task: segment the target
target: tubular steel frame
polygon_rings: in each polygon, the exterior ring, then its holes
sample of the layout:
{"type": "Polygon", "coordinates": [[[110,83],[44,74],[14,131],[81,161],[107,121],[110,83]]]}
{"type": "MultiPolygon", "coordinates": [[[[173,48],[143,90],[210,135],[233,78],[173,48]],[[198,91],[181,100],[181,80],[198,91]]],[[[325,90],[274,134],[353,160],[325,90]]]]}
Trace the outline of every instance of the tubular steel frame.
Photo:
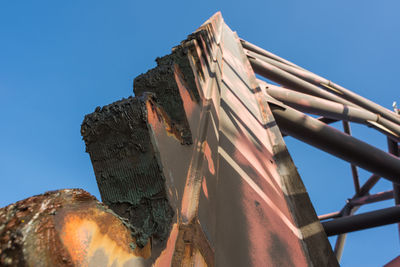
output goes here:
{"type": "Polygon", "coordinates": [[[400,139],[400,116],[397,109],[393,112],[347,89],[294,64],[245,40],[241,39],[243,48],[255,73],[282,86],[278,86],[259,80],[260,87],[266,91],[272,112],[284,136],[289,135],[349,162],[352,174],[355,191],[354,197],[348,199],[345,206],[340,211],[318,216],[328,236],[337,235],[334,251],[339,262],[342,255],[347,233],[364,229],[400,222],[400,152],[398,143],[400,139]],[[375,129],[387,136],[388,152],[383,151],[351,136],[350,122],[362,124],[375,129]],[[375,211],[354,215],[360,206],[394,198],[396,206],[375,211]],[[382,177],[393,182],[393,190],[370,195],[370,191],[382,177]],[[357,166],[369,171],[373,174],[364,184],[360,185],[357,166]],[[341,120],[343,125],[343,133],[327,124],[341,120]],[[305,114],[306,113],[322,116],[316,119],[305,114]]]}

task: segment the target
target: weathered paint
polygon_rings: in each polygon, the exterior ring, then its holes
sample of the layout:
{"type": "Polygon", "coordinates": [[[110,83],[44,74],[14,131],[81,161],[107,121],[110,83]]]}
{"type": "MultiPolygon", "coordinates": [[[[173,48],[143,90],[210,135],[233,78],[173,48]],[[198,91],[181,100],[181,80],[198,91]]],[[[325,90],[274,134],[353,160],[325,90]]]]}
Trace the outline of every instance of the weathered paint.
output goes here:
{"type": "Polygon", "coordinates": [[[400,266],[400,256],[397,257],[388,263],[383,266],[385,267],[396,267],[400,266]]]}
{"type": "Polygon", "coordinates": [[[135,267],[144,266],[145,259],[150,256],[150,244],[142,249],[138,247],[135,240],[131,235],[131,231],[121,220],[118,216],[88,193],[79,189],[69,189],[49,192],[23,200],[0,209],[0,243],[1,247],[0,266],[7,266],[122,266],[128,266],[135,267]]]}
{"type": "MultiPolygon", "coordinates": [[[[160,240],[150,236],[153,241],[151,255],[145,264],[180,266],[192,264],[202,266],[260,266],[265,265],[294,266],[336,266],[329,245],[290,157],[283,159],[279,157],[286,148],[264,96],[264,92],[260,88],[238,38],[223,21],[222,16],[218,13],[173,50],[173,54],[157,59],[158,66],[135,79],[134,88],[137,100],[133,105],[139,114],[132,123],[137,129],[132,134],[141,129],[141,139],[149,157],[140,156],[131,161],[132,166],[139,166],[147,158],[155,165],[158,184],[162,184],[170,207],[175,212],[168,230],[168,238],[160,240]],[[302,204],[292,203],[299,198],[302,204]]],[[[135,183],[136,176],[130,182],[135,183]]]]}

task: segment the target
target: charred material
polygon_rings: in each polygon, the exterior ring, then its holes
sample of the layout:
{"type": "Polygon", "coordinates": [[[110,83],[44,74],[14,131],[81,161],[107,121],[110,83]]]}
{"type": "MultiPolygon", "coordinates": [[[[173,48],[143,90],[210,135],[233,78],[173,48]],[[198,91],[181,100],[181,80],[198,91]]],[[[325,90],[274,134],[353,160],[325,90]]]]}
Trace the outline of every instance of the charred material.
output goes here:
{"type": "Polygon", "coordinates": [[[178,86],[174,77],[175,69],[178,68],[183,73],[184,81],[188,86],[191,97],[195,99],[198,103],[199,99],[199,95],[196,86],[193,71],[187,56],[188,50],[185,46],[179,46],[174,49],[172,54],[156,59],[157,67],[148,71],[147,73],[139,75],[134,81],[134,91],[137,96],[141,96],[146,93],[154,93],[156,96],[156,101],[163,109],[170,119],[171,129],[172,132],[181,143],[189,145],[193,143],[192,136],[183,106],[183,103],[180,95],[178,86]]]}
{"type": "Polygon", "coordinates": [[[148,95],[140,99],[131,97],[100,108],[96,108],[95,112],[86,116],[82,124],[81,132],[91,159],[102,199],[112,210],[122,217],[128,219],[132,231],[140,247],[144,247],[152,237],[154,242],[166,240],[170,230],[173,211],[168,202],[165,191],[165,180],[149,135],[146,119],[146,112],[144,108],[145,99],[150,100],[152,96],[148,95]]]}

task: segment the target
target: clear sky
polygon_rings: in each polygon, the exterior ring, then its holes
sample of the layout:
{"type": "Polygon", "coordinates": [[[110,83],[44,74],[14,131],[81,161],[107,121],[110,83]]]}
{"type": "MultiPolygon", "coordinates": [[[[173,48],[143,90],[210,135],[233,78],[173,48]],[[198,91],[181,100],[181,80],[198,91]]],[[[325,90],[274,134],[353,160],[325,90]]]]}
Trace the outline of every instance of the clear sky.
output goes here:
{"type": "MultiPolygon", "coordinates": [[[[132,94],[133,78],[155,66],[154,58],[165,54],[217,11],[221,11],[226,23],[243,38],[344,86],[390,109],[393,101],[400,102],[398,82],[400,55],[400,4],[399,0],[373,1],[288,1],[158,1],[4,1],[0,2],[0,119],[0,207],[44,191],[65,188],[82,188],[99,197],[92,166],[80,135],[80,125],[85,114],[90,113],[96,108],[132,94]]],[[[311,197],[318,215],[339,210],[353,194],[351,172],[348,164],[290,138],[286,138],[287,144],[311,197]]],[[[349,234],[341,266],[381,266],[400,254],[400,245],[395,225],[349,234]]],[[[386,140],[382,135],[364,127],[354,125],[353,132],[355,136],[386,150],[386,140]]],[[[393,205],[393,200],[360,209],[360,212],[393,205]]],[[[375,191],[390,190],[390,183],[381,181],[375,191]]],[[[365,181],[369,174],[361,171],[361,180],[365,181]]]]}

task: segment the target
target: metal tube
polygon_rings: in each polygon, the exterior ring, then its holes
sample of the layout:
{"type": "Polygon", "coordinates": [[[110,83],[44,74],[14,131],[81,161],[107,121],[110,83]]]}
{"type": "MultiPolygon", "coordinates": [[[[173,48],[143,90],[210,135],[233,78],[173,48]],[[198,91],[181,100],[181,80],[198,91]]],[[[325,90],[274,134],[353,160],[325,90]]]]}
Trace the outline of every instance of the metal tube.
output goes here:
{"type": "MultiPolygon", "coordinates": [[[[347,239],[347,234],[345,233],[337,236],[336,243],[335,241],[334,253],[338,261],[339,262],[340,262],[343,252],[346,239],[347,239]]],[[[348,216],[354,214],[355,211],[351,210],[353,209],[347,209],[343,212],[342,216],[348,216]]]]}
{"type": "Polygon", "coordinates": [[[395,123],[400,124],[400,116],[389,110],[379,105],[374,102],[359,95],[341,86],[329,81],[329,82],[325,85],[330,86],[341,93],[342,97],[352,102],[373,112],[377,113],[381,115],[385,118],[395,123]]]}
{"type": "Polygon", "coordinates": [[[262,54],[256,55],[251,52],[247,54],[251,57],[255,57],[265,62],[281,69],[312,84],[317,86],[321,86],[325,89],[338,95],[342,98],[347,100],[354,104],[364,108],[372,112],[379,114],[385,118],[395,123],[400,124],[400,116],[397,114],[377,104],[372,101],[361,96],[343,87],[313,73],[303,69],[299,69],[298,67],[294,67],[288,63],[284,64],[272,58],[265,56],[262,54]]]}
{"type": "MultiPolygon", "coordinates": [[[[333,119],[321,116],[322,117],[315,118],[325,124],[330,124],[338,121],[337,119],[333,119]]],[[[287,135],[285,133],[281,133],[282,135],[282,137],[286,137],[287,135]]]]}
{"type": "Polygon", "coordinates": [[[318,216],[318,218],[320,221],[325,220],[341,217],[342,215],[342,213],[338,211],[337,212],[333,212],[331,213],[318,216]]]}
{"type": "MultiPolygon", "coordinates": [[[[379,181],[380,177],[374,174],[364,183],[364,184],[360,189],[359,193],[356,193],[354,197],[343,207],[341,211],[331,213],[326,215],[320,216],[317,218],[326,219],[335,218],[348,216],[353,214],[359,209],[360,205],[355,205],[351,202],[355,201],[357,204],[357,200],[363,199],[365,195],[367,195],[372,187],[379,181]]],[[[335,243],[334,252],[336,257],[339,262],[342,256],[347,235],[346,233],[338,235],[335,243]]],[[[368,203],[363,203],[366,204],[368,203]]]]}
{"type": "MultiPolygon", "coordinates": [[[[400,153],[398,143],[388,138],[387,140],[389,153],[397,157],[399,157],[400,153]]],[[[398,184],[393,183],[393,189],[394,195],[395,205],[399,205],[400,203],[400,185],[398,184]]],[[[400,234],[400,224],[398,224],[398,231],[400,234]]]]}
{"type": "MultiPolygon", "coordinates": [[[[399,146],[398,148],[398,143],[392,140],[388,139],[387,141],[388,143],[388,147],[389,153],[393,155],[394,156],[399,157],[400,155],[399,146]]],[[[397,184],[393,184],[393,188],[395,195],[394,193],[395,204],[398,205],[400,204],[400,185],[397,184]]]]}
{"type": "Polygon", "coordinates": [[[348,216],[325,222],[322,222],[322,225],[327,235],[327,236],[331,236],[371,228],[400,222],[400,206],[391,207],[379,210],[356,215],[348,216]]]}
{"type": "Polygon", "coordinates": [[[295,110],[289,107],[284,108],[270,103],[271,109],[279,127],[284,133],[296,138],[349,162],[365,169],[371,172],[386,178],[396,183],[400,183],[400,160],[385,152],[353,137],[348,135],[313,118],[295,110]]]}
{"type": "Polygon", "coordinates": [[[372,195],[366,196],[361,197],[352,199],[349,202],[349,204],[354,207],[377,202],[392,199],[393,197],[393,190],[389,190],[391,191],[380,192],[372,195]]]}
{"type": "Polygon", "coordinates": [[[249,57],[249,61],[253,68],[254,72],[282,85],[296,91],[320,97],[329,100],[350,106],[355,106],[354,104],[342,98],[323,90],[320,88],[312,84],[301,79],[296,76],[282,70],[266,62],[249,57]]]}
{"type": "Polygon", "coordinates": [[[376,184],[380,179],[381,178],[379,175],[373,174],[363,185],[360,189],[360,193],[355,195],[353,198],[358,197],[364,196],[368,194],[369,192],[376,184]]]}
{"type": "Polygon", "coordinates": [[[342,235],[338,235],[336,240],[334,249],[334,253],[338,262],[340,262],[341,258],[342,257],[344,248],[345,242],[347,238],[347,234],[340,234],[342,235]]]}
{"type": "MultiPolygon", "coordinates": [[[[351,164],[350,167],[351,167],[353,182],[355,189],[356,194],[358,194],[360,191],[359,175],[358,174],[357,168],[355,165],[351,164]]],[[[345,121],[342,121],[343,128],[345,133],[349,135],[351,135],[351,131],[350,124],[349,122],[344,120],[345,121]]]]}
{"type": "MultiPolygon", "coordinates": [[[[364,123],[368,120],[373,121],[377,121],[378,117],[377,115],[359,108],[348,106],[314,96],[290,90],[274,85],[268,84],[266,88],[267,93],[274,98],[295,109],[304,112],[323,116],[339,120],[347,120],[359,123],[364,123]]],[[[399,135],[400,133],[400,126],[399,128],[399,135]]]]}
{"type": "MultiPolygon", "coordinates": [[[[352,207],[356,207],[368,204],[374,203],[391,199],[393,199],[393,190],[388,190],[390,191],[381,192],[371,195],[360,197],[355,197],[349,200],[348,204],[352,207]]],[[[347,215],[342,214],[342,211],[337,211],[331,213],[318,216],[318,219],[321,221],[326,220],[347,216],[347,215]]]]}
{"type": "Polygon", "coordinates": [[[318,216],[319,220],[325,220],[340,217],[347,212],[351,210],[351,207],[353,207],[350,203],[354,200],[361,198],[369,194],[369,192],[373,187],[380,179],[381,178],[377,175],[373,174],[361,187],[359,193],[354,195],[342,209],[341,211],[334,212],[327,214],[318,216]]]}
{"type": "Polygon", "coordinates": [[[319,115],[339,120],[350,121],[367,125],[374,128],[383,133],[392,139],[400,142],[400,126],[382,118],[378,115],[361,108],[348,106],[328,100],[290,90],[270,84],[265,83],[267,93],[274,98],[293,108],[303,112],[319,115]]]}
{"type": "Polygon", "coordinates": [[[240,40],[243,47],[245,49],[252,51],[256,53],[275,60],[282,63],[289,65],[295,68],[302,69],[304,69],[291,62],[276,55],[257,46],[249,42],[242,39],[240,40]]]}

